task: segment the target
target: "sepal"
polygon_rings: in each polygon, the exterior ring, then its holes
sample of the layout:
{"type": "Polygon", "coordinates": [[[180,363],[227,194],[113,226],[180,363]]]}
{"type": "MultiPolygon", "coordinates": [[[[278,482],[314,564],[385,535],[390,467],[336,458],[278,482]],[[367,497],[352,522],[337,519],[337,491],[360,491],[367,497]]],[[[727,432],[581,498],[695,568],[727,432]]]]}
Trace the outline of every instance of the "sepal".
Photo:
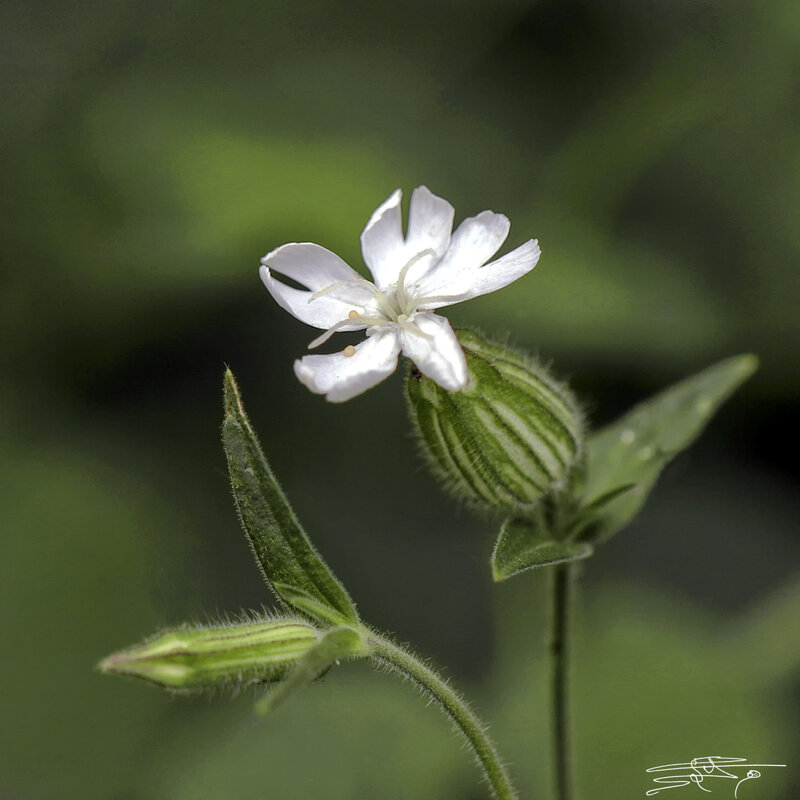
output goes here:
{"type": "Polygon", "coordinates": [[[568,485],[571,471],[580,458],[583,438],[583,418],[577,403],[568,388],[554,379],[545,367],[512,348],[493,342],[472,331],[461,329],[456,332],[465,354],[469,371],[468,385],[460,391],[450,392],[415,370],[410,370],[407,381],[407,396],[410,414],[424,454],[449,491],[487,509],[522,515],[532,511],[540,498],[549,493],[561,491],[568,485]]]}
{"type": "Polygon", "coordinates": [[[100,671],[143,679],[167,689],[182,692],[196,692],[278,681],[318,643],[320,632],[310,624],[296,619],[274,618],[245,624],[198,627],[187,626],[162,632],[139,644],[111,655],[98,664],[100,671]]]}

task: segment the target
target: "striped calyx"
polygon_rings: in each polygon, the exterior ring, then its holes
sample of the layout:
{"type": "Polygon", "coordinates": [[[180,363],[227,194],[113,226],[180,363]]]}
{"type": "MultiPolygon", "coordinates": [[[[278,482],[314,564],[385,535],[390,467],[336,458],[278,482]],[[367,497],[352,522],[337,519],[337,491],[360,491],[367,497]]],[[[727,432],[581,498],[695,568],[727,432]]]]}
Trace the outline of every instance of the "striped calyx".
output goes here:
{"type": "Polygon", "coordinates": [[[581,455],[583,432],[582,415],[570,390],[549,375],[546,369],[524,354],[486,339],[471,330],[458,330],[457,335],[465,353],[470,375],[467,387],[459,392],[449,392],[412,368],[406,385],[409,409],[425,454],[448,488],[458,496],[492,508],[510,509],[517,512],[532,508],[542,496],[565,487],[569,473],[581,455]]]}
{"type": "Polygon", "coordinates": [[[273,619],[230,626],[183,628],[164,632],[140,644],[109,656],[99,666],[102,671],[145,679],[164,688],[180,691],[200,691],[230,685],[234,686],[280,680],[318,641],[319,631],[303,621],[273,619]]]}

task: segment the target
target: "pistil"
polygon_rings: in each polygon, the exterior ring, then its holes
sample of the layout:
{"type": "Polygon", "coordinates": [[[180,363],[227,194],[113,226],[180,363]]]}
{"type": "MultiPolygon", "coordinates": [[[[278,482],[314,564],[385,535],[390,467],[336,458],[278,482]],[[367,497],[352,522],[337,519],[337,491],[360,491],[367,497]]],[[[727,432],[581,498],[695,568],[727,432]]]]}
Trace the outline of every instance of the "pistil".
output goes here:
{"type": "Polygon", "coordinates": [[[405,279],[410,268],[421,259],[429,255],[436,259],[436,252],[430,248],[426,248],[415,255],[406,263],[400,272],[396,285],[396,297],[402,313],[402,311],[409,312],[410,299],[405,290],[405,279]]]}
{"type": "MultiPolygon", "coordinates": [[[[402,329],[413,328],[420,334],[427,338],[432,338],[416,329],[412,322],[413,316],[417,310],[415,297],[406,290],[405,282],[409,271],[413,265],[426,256],[436,257],[436,252],[430,248],[426,248],[409,259],[401,270],[396,283],[385,292],[378,289],[375,285],[360,277],[345,281],[340,281],[311,294],[308,302],[333,293],[341,287],[355,284],[368,290],[373,296],[378,314],[383,316],[372,317],[351,308],[346,318],[336,323],[309,344],[309,349],[313,349],[324,343],[337,331],[363,325],[367,328],[396,325],[402,329]]],[[[354,347],[349,345],[343,350],[345,357],[352,357],[356,352],[354,347]]]]}

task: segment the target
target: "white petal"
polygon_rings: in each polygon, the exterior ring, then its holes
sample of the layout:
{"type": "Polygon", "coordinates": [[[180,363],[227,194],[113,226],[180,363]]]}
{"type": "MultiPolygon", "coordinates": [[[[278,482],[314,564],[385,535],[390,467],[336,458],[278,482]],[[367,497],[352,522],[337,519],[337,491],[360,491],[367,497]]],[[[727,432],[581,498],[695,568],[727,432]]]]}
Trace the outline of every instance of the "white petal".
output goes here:
{"type": "Polygon", "coordinates": [[[467,271],[445,287],[440,295],[434,296],[428,301],[423,298],[419,305],[420,309],[434,309],[471,299],[503,288],[529,272],[537,265],[541,251],[537,240],[530,240],[499,259],[473,271],[467,271]]]}
{"type": "Polygon", "coordinates": [[[426,186],[419,186],[413,192],[410,203],[408,230],[406,239],[407,251],[411,256],[428,248],[432,249],[438,258],[442,257],[449,247],[455,210],[447,201],[435,195],[426,186]]]}
{"type": "Polygon", "coordinates": [[[530,240],[499,259],[480,268],[475,275],[474,282],[463,299],[467,299],[495,291],[506,286],[531,271],[537,264],[541,254],[541,250],[537,240],[530,240]]]}
{"type": "Polygon", "coordinates": [[[417,366],[422,372],[444,388],[454,392],[461,389],[467,384],[468,372],[465,356],[460,344],[448,320],[436,314],[423,313],[415,316],[412,324],[402,327],[403,351],[417,366]]]}
{"type": "Polygon", "coordinates": [[[484,211],[474,217],[466,219],[461,223],[453,234],[450,247],[444,261],[448,263],[453,262],[463,267],[470,266],[481,266],[496,253],[507,237],[510,227],[510,222],[506,216],[489,211],[484,211]]]}
{"type": "Polygon", "coordinates": [[[398,356],[400,349],[400,342],[394,327],[377,331],[355,347],[355,354],[348,357],[343,352],[327,355],[308,355],[294,362],[294,368],[298,379],[314,393],[326,395],[326,399],[331,402],[343,402],[360,394],[386,378],[396,369],[398,356]]]}
{"type": "Polygon", "coordinates": [[[289,243],[275,249],[261,259],[261,263],[275,271],[283,274],[314,291],[322,289],[336,282],[349,280],[360,276],[338,256],[325,248],[312,243],[289,243]]]}
{"type": "MultiPolygon", "coordinates": [[[[313,292],[293,288],[275,279],[272,275],[268,267],[261,265],[259,272],[262,281],[272,296],[280,306],[308,325],[323,329],[327,329],[347,318],[351,310],[369,314],[373,313],[373,299],[369,292],[357,284],[351,286],[339,287],[336,296],[323,294],[312,299],[313,292]]],[[[352,325],[341,330],[362,330],[366,325],[352,325]]]]}
{"type": "Polygon", "coordinates": [[[402,192],[398,188],[372,215],[361,235],[361,245],[363,258],[373,276],[376,287],[383,289],[395,282],[405,262],[405,245],[402,227],[401,206],[402,192]]]}
{"type": "Polygon", "coordinates": [[[488,211],[484,211],[479,214],[463,221],[453,234],[448,250],[437,266],[431,270],[420,282],[419,294],[423,296],[454,295],[463,293],[471,284],[471,275],[495,254],[507,237],[510,227],[509,219],[504,215],[488,211]]]}

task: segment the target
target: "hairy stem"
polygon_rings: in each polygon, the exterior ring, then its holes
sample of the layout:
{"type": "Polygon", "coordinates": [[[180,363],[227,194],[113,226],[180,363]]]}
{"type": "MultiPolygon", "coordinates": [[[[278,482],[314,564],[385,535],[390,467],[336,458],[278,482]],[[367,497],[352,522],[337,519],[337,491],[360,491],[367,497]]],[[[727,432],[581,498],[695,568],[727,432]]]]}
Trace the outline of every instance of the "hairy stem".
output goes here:
{"type": "Polygon", "coordinates": [[[551,658],[551,698],[553,757],[554,768],[555,800],[572,800],[571,758],[568,717],[569,713],[568,698],[568,683],[569,653],[568,649],[571,569],[569,564],[561,564],[553,567],[551,612],[549,645],[551,658]]]}
{"type": "Polygon", "coordinates": [[[517,800],[517,795],[496,750],[483,725],[460,695],[452,689],[444,679],[406,649],[375,633],[371,633],[368,638],[372,653],[372,658],[408,679],[433,699],[451,720],[456,728],[470,746],[496,800],[517,800]]]}

